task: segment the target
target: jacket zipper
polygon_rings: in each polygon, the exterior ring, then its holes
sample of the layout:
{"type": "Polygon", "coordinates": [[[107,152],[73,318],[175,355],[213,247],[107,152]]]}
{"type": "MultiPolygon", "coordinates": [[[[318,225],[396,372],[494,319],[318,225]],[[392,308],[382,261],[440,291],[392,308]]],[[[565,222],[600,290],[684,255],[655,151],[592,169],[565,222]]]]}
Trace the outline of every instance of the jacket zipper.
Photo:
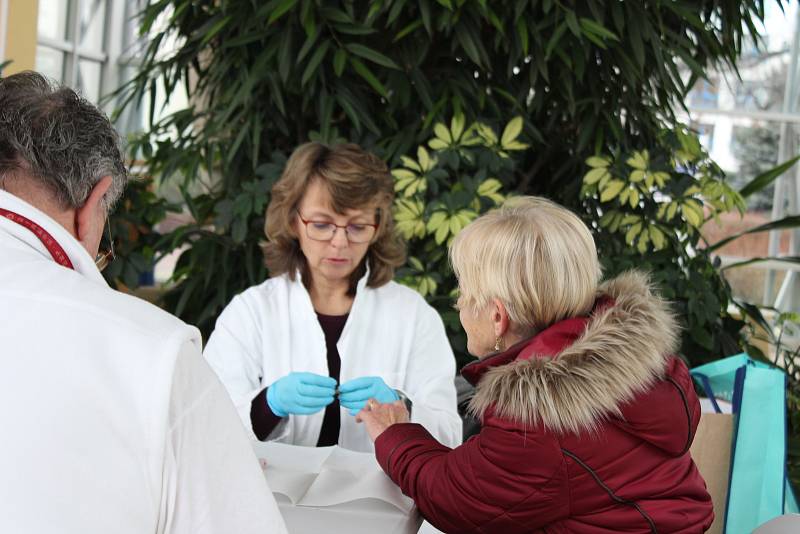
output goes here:
{"type": "Polygon", "coordinates": [[[635,508],[639,513],[648,523],[651,533],[657,534],[657,530],[654,522],[650,516],[635,502],[618,496],[602,481],[595,471],[573,453],[567,450],[562,448],[562,453],[569,457],[579,464],[582,468],[588,472],[599,486],[602,487],[615,502],[635,508]]]}

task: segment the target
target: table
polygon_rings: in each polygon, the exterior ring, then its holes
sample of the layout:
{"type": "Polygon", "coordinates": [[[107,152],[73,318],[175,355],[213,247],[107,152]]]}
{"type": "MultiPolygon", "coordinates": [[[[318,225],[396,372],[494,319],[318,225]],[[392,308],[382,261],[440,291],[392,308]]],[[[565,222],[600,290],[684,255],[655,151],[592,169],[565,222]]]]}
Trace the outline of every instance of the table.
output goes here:
{"type": "Polygon", "coordinates": [[[416,534],[422,521],[415,506],[383,472],[372,454],[355,452],[335,447],[305,447],[272,442],[262,443],[254,443],[254,450],[262,465],[267,482],[275,497],[290,534],[346,533],[351,534],[416,534]]]}

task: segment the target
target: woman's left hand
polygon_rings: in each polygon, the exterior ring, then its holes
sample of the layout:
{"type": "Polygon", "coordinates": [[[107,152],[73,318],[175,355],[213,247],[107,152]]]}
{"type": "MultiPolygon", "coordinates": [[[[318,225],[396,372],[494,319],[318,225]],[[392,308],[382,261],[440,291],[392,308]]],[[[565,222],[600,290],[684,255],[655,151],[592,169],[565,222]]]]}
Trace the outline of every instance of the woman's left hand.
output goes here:
{"type": "Polygon", "coordinates": [[[368,435],[373,442],[388,428],[394,424],[409,422],[409,414],[403,402],[397,401],[390,403],[382,404],[371,398],[367,402],[363,409],[356,415],[355,422],[364,422],[368,435]]]}

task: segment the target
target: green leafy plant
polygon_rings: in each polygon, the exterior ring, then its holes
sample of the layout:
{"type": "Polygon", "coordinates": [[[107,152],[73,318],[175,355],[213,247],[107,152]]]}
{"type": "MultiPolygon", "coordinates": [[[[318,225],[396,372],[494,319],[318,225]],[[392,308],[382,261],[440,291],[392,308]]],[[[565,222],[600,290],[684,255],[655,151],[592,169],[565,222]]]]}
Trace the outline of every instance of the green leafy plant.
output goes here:
{"type": "Polygon", "coordinates": [[[138,177],[129,182],[109,221],[111,238],[113,239],[115,258],[103,272],[104,277],[114,288],[127,290],[138,287],[142,278],[151,275],[158,256],[162,236],[155,229],[156,224],[163,220],[168,212],[177,212],[179,208],[154,194],[154,186],[151,179],[138,177]]]}
{"type": "MultiPolygon", "coordinates": [[[[148,130],[131,144],[136,157],[146,160],[147,173],[180,190],[194,222],[170,232],[158,246],[159,255],[181,246],[183,250],[165,306],[208,334],[218,313],[234,294],[266,277],[258,248],[264,215],[255,208],[267,200],[270,183],[266,166],[281,164],[274,154],[286,154],[306,139],[358,142],[397,166],[412,149],[435,134],[445,145],[453,140],[432,130],[447,117],[463,115],[465,122],[504,125],[519,115],[520,140],[532,150],[512,152],[515,165],[501,180],[507,191],[542,194],[576,208],[584,158],[616,147],[649,146],[693,83],[710,65],[733,64],[765,13],[761,0],[621,2],[615,0],[557,1],[384,0],[321,2],[314,0],[149,0],[140,12],[141,31],[148,45],[138,59],[135,78],[112,97],[121,108],[149,104],[148,130]],[[180,89],[189,95],[187,106],[159,117],[158,94],[170,97],[180,89]],[[678,63],[690,68],[689,80],[678,63]]],[[[425,251],[413,252],[424,266],[432,262],[425,251]]]]}
{"type": "MultiPolygon", "coordinates": [[[[767,187],[800,159],[796,157],[760,175],[737,192],[728,183],[724,174],[701,146],[696,135],[684,126],[661,132],[656,144],[647,149],[624,151],[587,158],[588,169],[583,178],[582,195],[587,218],[594,223],[599,251],[608,275],[634,267],[648,270],[664,296],[673,302],[686,327],[683,338],[682,352],[694,366],[740,350],[748,340],[743,316],[753,316],[755,307],[735,300],[723,275],[724,271],[714,253],[726,244],[745,234],[800,226],[800,217],[792,216],[756,227],[714,243],[707,243],[701,229],[707,221],[731,210],[746,211],[745,198],[767,187]],[[731,305],[739,309],[738,313],[731,313],[731,305]]],[[[757,258],[725,267],[731,268],[769,259],[757,258]]]]}
{"type": "Polygon", "coordinates": [[[503,202],[508,185],[513,177],[514,163],[509,154],[526,149],[527,145],[518,140],[523,124],[522,117],[514,117],[504,128],[500,136],[486,123],[476,122],[466,127],[464,115],[455,115],[448,125],[439,122],[434,125],[435,136],[425,145],[417,147],[415,157],[401,156],[401,164],[392,171],[396,181],[395,217],[398,229],[409,245],[409,264],[398,273],[398,279],[421,293],[439,311],[445,322],[451,341],[460,363],[466,363],[469,358],[465,350],[466,341],[457,313],[452,309],[457,288],[448,263],[447,246],[461,229],[481,214],[503,202]]]}
{"type": "Polygon", "coordinates": [[[268,163],[261,164],[254,172],[253,179],[240,184],[222,195],[209,188],[200,193],[191,193],[184,187],[183,196],[186,207],[194,222],[182,226],[164,236],[158,247],[161,251],[183,250],[177,262],[169,289],[163,298],[165,307],[180,316],[191,318],[204,334],[210,334],[218,314],[238,292],[267,278],[267,274],[259,244],[263,241],[264,215],[270,189],[280,176],[286,161],[286,155],[275,151],[268,163]]]}

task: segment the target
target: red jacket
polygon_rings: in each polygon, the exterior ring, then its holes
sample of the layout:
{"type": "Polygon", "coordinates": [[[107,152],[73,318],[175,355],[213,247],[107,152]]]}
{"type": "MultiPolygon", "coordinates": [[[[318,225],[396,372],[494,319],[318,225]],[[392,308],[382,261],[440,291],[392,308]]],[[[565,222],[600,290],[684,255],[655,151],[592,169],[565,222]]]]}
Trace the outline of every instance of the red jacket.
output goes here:
{"type": "Polygon", "coordinates": [[[439,443],[418,424],[396,424],[381,434],[375,442],[376,456],[385,471],[416,503],[425,518],[447,533],[530,533],[535,531],[581,533],[697,533],[705,531],[713,521],[712,501],[688,451],[700,418],[699,404],[686,365],[671,355],[675,349],[678,329],[666,303],[651,294],[645,276],[631,272],[603,286],[592,316],[564,320],[506,351],[465,366],[461,374],[477,387],[470,407],[483,423],[480,433],[453,450],[439,443]]]}

